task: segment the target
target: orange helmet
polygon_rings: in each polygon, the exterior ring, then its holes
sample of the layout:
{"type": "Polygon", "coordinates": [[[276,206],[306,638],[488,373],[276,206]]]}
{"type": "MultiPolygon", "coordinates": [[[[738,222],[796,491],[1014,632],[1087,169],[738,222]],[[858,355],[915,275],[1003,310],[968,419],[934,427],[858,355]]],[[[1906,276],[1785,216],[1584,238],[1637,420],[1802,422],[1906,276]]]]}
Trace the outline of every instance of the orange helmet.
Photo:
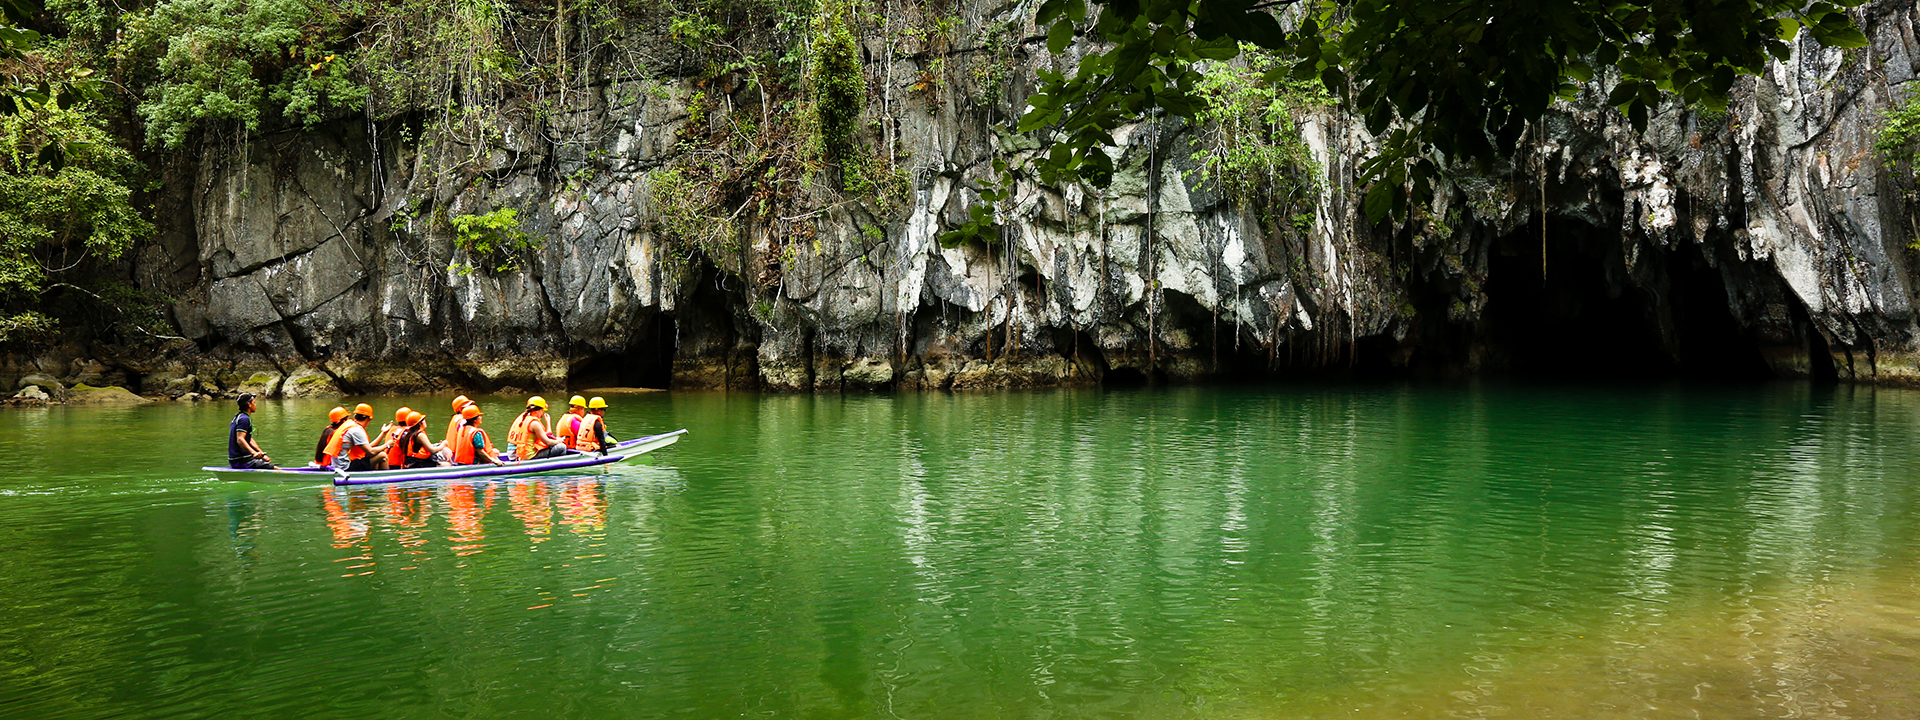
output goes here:
{"type": "Polygon", "coordinates": [[[353,411],[355,415],[362,416],[371,417],[373,413],[373,410],[370,404],[364,403],[356,405],[353,411]]]}
{"type": "Polygon", "coordinates": [[[461,412],[462,417],[466,419],[472,419],[482,415],[483,413],[477,403],[470,403],[465,406],[461,412]]]}
{"type": "Polygon", "coordinates": [[[348,416],[348,412],[342,407],[335,407],[329,411],[329,419],[330,423],[338,423],[348,416]]]}
{"type": "Polygon", "coordinates": [[[404,423],[409,426],[418,424],[424,420],[424,415],[417,411],[408,411],[404,423]]]}
{"type": "Polygon", "coordinates": [[[398,408],[395,415],[395,423],[407,423],[407,418],[412,411],[410,408],[403,406],[398,408]]]}
{"type": "Polygon", "coordinates": [[[457,412],[462,409],[463,405],[472,401],[465,395],[458,395],[452,402],[452,409],[457,412]]]}

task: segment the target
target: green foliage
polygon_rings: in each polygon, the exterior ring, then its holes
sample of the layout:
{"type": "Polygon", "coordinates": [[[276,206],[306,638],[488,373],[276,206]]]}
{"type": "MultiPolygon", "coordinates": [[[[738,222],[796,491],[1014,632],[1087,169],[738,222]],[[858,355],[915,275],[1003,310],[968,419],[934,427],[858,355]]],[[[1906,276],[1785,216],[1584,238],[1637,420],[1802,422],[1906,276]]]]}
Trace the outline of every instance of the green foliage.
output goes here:
{"type": "Polygon", "coordinates": [[[866,82],[849,16],[851,9],[839,3],[831,3],[813,20],[814,43],[808,78],[808,85],[818,136],[820,155],[830,162],[842,162],[855,155],[858,118],[865,106],[866,82]]]}
{"type": "Polygon", "coordinates": [[[152,226],[131,206],[129,182],[142,170],[129,153],[91,117],[80,111],[41,107],[16,115],[0,116],[0,294],[7,302],[32,301],[51,277],[86,260],[109,261],[118,258],[138,240],[152,233],[152,226]],[[46,148],[65,145],[70,154],[58,167],[47,161],[46,148]]]}
{"type": "MultiPolygon", "coordinates": [[[[103,99],[93,69],[76,65],[69,60],[43,57],[41,53],[44,38],[39,32],[23,27],[34,21],[37,10],[29,0],[0,0],[0,117],[32,112],[37,108],[65,110],[86,101],[103,99]]],[[[69,152],[68,148],[56,143],[45,148],[46,160],[56,171],[69,152]]]]}
{"type": "Polygon", "coordinates": [[[1233,59],[1245,42],[1293,59],[1269,74],[1318,81],[1350,101],[1384,149],[1361,164],[1363,179],[1373,184],[1364,206],[1371,221],[1404,216],[1408,204],[1428,202],[1441,169],[1461,159],[1485,163],[1514,148],[1523,130],[1559,98],[1569,97],[1601,67],[1614,67],[1618,78],[1608,99],[1641,128],[1665,91],[1688,103],[1721,108],[1737,76],[1759,72],[1770,59],[1789,57],[1791,41],[1803,31],[1825,46],[1856,47],[1867,43],[1844,11],[1862,1],[1738,0],[1721,3],[1618,3],[1608,0],[1514,3],[1456,0],[1404,3],[1387,0],[1302,0],[1297,6],[1298,26],[1288,31],[1269,8],[1276,3],[1251,4],[1237,0],[1178,0],[1153,4],[1122,0],[1084,0],[1044,0],[1035,22],[1046,29],[1049,50],[1058,55],[1083,31],[1107,49],[1084,57],[1072,75],[1046,71],[1017,129],[1042,133],[1056,145],[1038,166],[1042,179],[1051,183],[1083,178],[1102,186],[1112,179],[1112,160],[1098,148],[1112,144],[1111,131],[1155,111],[1191,119],[1199,112],[1197,63],[1233,59]]]}
{"type": "MultiPolygon", "coordinates": [[[[485,214],[466,214],[450,217],[448,222],[454,231],[454,246],[493,272],[507,272],[524,268],[526,254],[544,246],[541,241],[521,230],[517,210],[510,208],[498,208],[485,214]]],[[[456,265],[455,268],[465,273],[473,268],[469,265],[456,265]]]]}
{"type": "Polygon", "coordinates": [[[1883,125],[1876,140],[1875,149],[1881,153],[1890,167],[1903,162],[1908,163],[1909,171],[1920,171],[1920,95],[1915,95],[1891,108],[1883,114],[1883,125]]]}
{"type": "Polygon", "coordinates": [[[842,179],[845,190],[850,195],[870,200],[874,205],[868,209],[874,213],[883,216],[905,208],[911,199],[912,186],[906,170],[896,166],[889,167],[885,160],[876,153],[869,152],[857,154],[841,163],[842,179]]]}
{"type": "Polygon", "coordinates": [[[0,313],[0,346],[14,346],[49,342],[54,336],[58,326],[57,321],[41,312],[29,310],[15,313],[0,313]]]}
{"type": "Polygon", "coordinates": [[[665,264],[676,271],[684,270],[698,254],[719,262],[726,254],[738,250],[738,230],[731,216],[722,213],[714,195],[714,188],[695,179],[694,172],[671,166],[654,170],[648,177],[654,233],[666,250],[665,264]]]}
{"type": "Polygon", "coordinates": [[[1006,161],[997,157],[993,162],[995,181],[979,189],[979,198],[982,204],[971,205],[968,209],[968,218],[957,227],[939,236],[937,241],[942,247],[953,248],[976,242],[991,245],[1001,242],[1005,226],[999,222],[999,213],[993,207],[1012,200],[1015,180],[1006,161]]]}
{"type": "Polygon", "coordinates": [[[1317,82],[1284,77],[1268,78],[1268,72],[1280,62],[1276,56],[1257,48],[1245,47],[1240,62],[1207,61],[1198,66],[1202,74],[1193,94],[1201,101],[1194,118],[1201,126],[1200,141],[1193,156],[1202,179],[1217,181],[1237,202],[1276,212],[1275,217],[1299,214],[1295,209],[1317,189],[1320,169],[1303,138],[1297,117],[1303,113],[1331,105],[1331,98],[1317,82]]]}
{"type": "Polygon", "coordinates": [[[131,204],[129,183],[142,169],[95,118],[78,110],[63,110],[54,105],[37,105],[15,114],[0,116],[0,309],[0,343],[36,342],[51,339],[57,323],[37,308],[49,287],[67,273],[117,259],[153,229],[131,204]]]}
{"type": "Polygon", "coordinates": [[[154,75],[136,112],[145,120],[148,144],[177,149],[202,122],[228,121],[255,132],[271,111],[310,126],[335,109],[358,109],[366,96],[365,87],[351,78],[348,66],[331,47],[342,23],[327,4],[306,0],[167,0],[124,16],[125,32],[112,53],[127,62],[152,61],[154,75]]]}

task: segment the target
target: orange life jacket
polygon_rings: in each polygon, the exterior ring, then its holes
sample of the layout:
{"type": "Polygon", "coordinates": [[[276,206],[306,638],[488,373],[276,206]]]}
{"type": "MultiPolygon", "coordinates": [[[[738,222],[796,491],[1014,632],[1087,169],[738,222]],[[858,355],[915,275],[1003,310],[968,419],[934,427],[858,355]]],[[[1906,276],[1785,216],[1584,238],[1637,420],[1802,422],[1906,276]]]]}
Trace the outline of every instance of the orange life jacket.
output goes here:
{"type": "Polygon", "coordinates": [[[509,435],[509,442],[515,446],[516,457],[521,460],[529,459],[535,454],[547,448],[549,444],[541,439],[535,428],[546,429],[543,419],[530,413],[523,413],[516,421],[509,435]]]}
{"type": "Polygon", "coordinates": [[[473,433],[480,429],[469,425],[462,425],[456,431],[457,436],[453,442],[457,443],[453,449],[454,463],[461,465],[474,465],[475,455],[473,444],[473,433]]]}
{"type": "Polygon", "coordinates": [[[407,437],[410,428],[389,424],[383,432],[383,436],[391,436],[392,442],[386,451],[388,466],[396,469],[403,467],[406,456],[406,449],[401,440],[407,437]]]}
{"type": "MultiPolygon", "coordinates": [[[[343,421],[330,437],[325,451],[323,455],[329,465],[339,456],[345,435],[349,428],[359,427],[356,421],[350,418],[343,421]]],[[[348,447],[347,456],[349,460],[357,460],[366,457],[366,451],[362,446],[348,447]]]]}
{"type": "Polygon", "coordinates": [[[461,414],[456,412],[450,420],[443,443],[448,444],[454,443],[460,436],[463,425],[464,418],[461,414]]]}
{"type": "Polygon", "coordinates": [[[601,416],[589,414],[581,419],[576,432],[574,448],[584,452],[593,452],[600,450],[599,435],[595,430],[603,424],[603,420],[601,416]]]}
{"type": "Polygon", "coordinates": [[[582,416],[570,413],[564,415],[558,424],[556,437],[566,448],[577,448],[578,432],[583,425],[582,416]]]}
{"type": "Polygon", "coordinates": [[[424,424],[413,428],[404,435],[407,439],[405,445],[407,457],[413,459],[429,459],[434,455],[430,447],[428,438],[424,435],[424,424]]]}
{"type": "Polygon", "coordinates": [[[488,462],[498,457],[498,450],[492,445],[490,436],[486,435],[484,429],[469,425],[462,426],[453,451],[455,464],[471,465],[488,462]],[[483,447],[480,454],[476,454],[473,442],[475,434],[481,434],[483,447]]]}

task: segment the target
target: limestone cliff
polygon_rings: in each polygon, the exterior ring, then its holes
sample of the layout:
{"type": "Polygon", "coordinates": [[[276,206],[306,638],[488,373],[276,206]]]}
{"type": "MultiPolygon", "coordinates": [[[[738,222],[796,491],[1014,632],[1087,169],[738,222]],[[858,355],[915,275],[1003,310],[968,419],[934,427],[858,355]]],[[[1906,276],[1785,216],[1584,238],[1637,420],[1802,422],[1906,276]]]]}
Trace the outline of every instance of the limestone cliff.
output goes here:
{"type": "MultiPolygon", "coordinates": [[[[885,149],[909,185],[899,203],[824,192],[803,196],[808,212],[782,217],[782,232],[745,222],[732,243],[689,256],[660,237],[656,171],[688,152],[689,125],[718,122],[703,106],[763,119],[773,113],[755,84],[702,63],[659,62],[643,71],[608,66],[564,97],[559,114],[504,111],[478,146],[425,145],[420,116],[358,117],[209,148],[180,164],[160,206],[176,228],[142,253],[133,271],[142,285],[176,295],[173,318],[195,347],[121,368],[147,392],[206,384],[287,393],[625,384],[811,390],[1059,385],[1335,373],[1775,376],[1918,382],[1912,187],[1871,149],[1882,110],[1918,91],[1920,13],[1911,2],[1885,1],[1857,13],[1872,46],[1844,53],[1801,42],[1793,58],[1739,84],[1732,108],[1720,116],[1669,107],[1641,134],[1605,105],[1605,79],[1556,109],[1505,167],[1461,176],[1401,229],[1372,229],[1358,216],[1355,168],[1370,138],[1336,106],[1302,119],[1303,137],[1320,167],[1311,216],[1265,223],[1195,172],[1193,129],[1169,120],[1129,127],[1113,150],[1123,170],[1107,190],[1018,182],[1003,246],[939,247],[937,235],[963,220],[995,152],[1032,152],[991,129],[1012,115],[1035,69],[1059,66],[1028,24],[1030,5],[960,2],[952,39],[862,37],[868,91],[861,142],[885,149]],[[438,218],[512,207],[542,245],[516,270],[475,269],[438,218]],[[981,40],[997,29],[1007,39],[998,49],[981,40]]],[[[889,24],[914,23],[912,7],[890,9],[889,24]]],[[[642,50],[663,58],[672,46],[642,38],[642,50]]]]}

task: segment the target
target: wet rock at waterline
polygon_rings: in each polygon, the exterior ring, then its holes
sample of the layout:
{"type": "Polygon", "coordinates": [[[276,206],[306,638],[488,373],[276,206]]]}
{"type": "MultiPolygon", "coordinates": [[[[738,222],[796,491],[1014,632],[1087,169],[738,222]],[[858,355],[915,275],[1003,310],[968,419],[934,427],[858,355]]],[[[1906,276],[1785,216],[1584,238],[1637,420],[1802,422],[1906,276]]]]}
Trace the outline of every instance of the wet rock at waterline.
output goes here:
{"type": "MultiPolygon", "coordinates": [[[[748,83],[712,82],[695,62],[598,84],[534,127],[529,114],[502,113],[495,152],[477,153],[456,178],[432,173],[434,150],[382,121],[351,120],[258,137],[248,152],[205,153],[175,186],[190,190],[191,231],[155,243],[194,252],[199,272],[149,278],[150,289],[172,295],[179,332],[199,345],[184,371],[233,390],[292,396],[393,390],[610,385],[761,388],[780,391],[1048,386],[1338,372],[1827,377],[1884,382],[1917,382],[1912,185],[1872,149],[1881,111],[1914,92],[1920,22],[1912,2],[1878,2],[1859,14],[1872,45],[1848,52],[1799,43],[1793,58],[1739,84],[1727,114],[1665,108],[1642,134],[1606,105],[1604,79],[1556,108],[1507,164],[1458,179],[1404,229],[1372,229],[1360,217],[1356,167],[1373,142],[1355,118],[1335,107],[1301,117],[1302,138],[1319,169],[1305,213],[1266,218],[1202,177],[1194,157],[1206,140],[1177,122],[1139,124],[1116,135],[1119,175],[1107,190],[1020,182],[1006,212],[1005,244],[940,248],[935,239],[964,216],[999,144],[988,125],[1017,111],[1024,77],[1056,63],[1035,40],[1010,59],[1012,84],[990,96],[958,57],[867,54],[873,93],[860,141],[872,149],[892,138],[910,188],[899,205],[821,190],[809,196],[803,238],[748,220],[727,248],[687,255],[660,234],[656,169],[679,160],[693,92],[724,93],[732,111],[760,117],[760,96],[748,83]],[[523,229],[545,243],[514,270],[477,267],[430,218],[496,210],[519,209],[523,229]],[[900,92],[928,73],[945,74],[925,95],[900,92]]],[[[1005,22],[1025,29],[1027,6],[971,6],[962,36],[1005,22]]],[[[78,376],[185,392],[211,391],[85,363],[78,376]]]]}

